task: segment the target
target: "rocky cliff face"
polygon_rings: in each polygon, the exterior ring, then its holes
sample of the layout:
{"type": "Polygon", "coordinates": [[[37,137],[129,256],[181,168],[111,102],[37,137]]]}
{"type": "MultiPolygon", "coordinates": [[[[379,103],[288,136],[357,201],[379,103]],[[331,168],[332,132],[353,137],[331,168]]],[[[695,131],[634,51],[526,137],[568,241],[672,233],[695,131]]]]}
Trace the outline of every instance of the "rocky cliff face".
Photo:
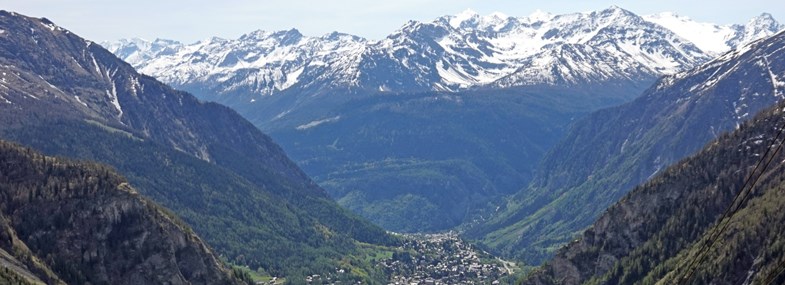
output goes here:
{"type": "Polygon", "coordinates": [[[140,196],[123,178],[107,167],[90,163],[77,163],[58,158],[47,157],[26,148],[0,141],[0,237],[0,245],[6,254],[17,260],[20,275],[32,283],[43,280],[47,283],[89,284],[240,284],[193,231],[163,208],[140,196]]]}

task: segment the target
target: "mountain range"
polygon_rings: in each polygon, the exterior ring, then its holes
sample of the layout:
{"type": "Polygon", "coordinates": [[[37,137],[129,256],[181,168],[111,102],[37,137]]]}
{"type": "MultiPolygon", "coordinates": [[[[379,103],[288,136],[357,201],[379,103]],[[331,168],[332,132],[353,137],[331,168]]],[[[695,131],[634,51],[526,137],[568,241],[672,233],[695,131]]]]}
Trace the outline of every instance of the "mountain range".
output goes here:
{"type": "Polygon", "coordinates": [[[785,265],[783,239],[783,157],[780,151],[785,92],[785,30],[766,13],[744,25],[723,26],[696,22],[669,12],[641,17],[616,6],[601,11],[561,15],[538,12],[527,17],[482,16],[470,11],[425,23],[413,21],[379,42],[336,32],[319,38],[305,37],[295,30],[270,33],[257,31],[235,40],[214,39],[190,45],[167,40],[130,40],[108,45],[115,54],[48,21],[0,10],[0,266],[0,283],[23,284],[240,284],[252,282],[248,272],[286,277],[289,283],[305,283],[322,273],[347,283],[379,283],[391,272],[376,262],[388,255],[412,257],[401,246],[401,239],[338,205],[342,205],[390,230],[412,232],[458,229],[484,249],[532,265],[546,263],[520,280],[524,284],[668,284],[684,281],[705,284],[741,284],[783,282],[777,273],[785,265]],[[227,103],[237,111],[174,89],[140,72],[117,56],[206,100],[227,103]],[[751,176],[762,178],[748,194],[742,190],[751,176]],[[776,163],[758,172],[763,158],[776,163]],[[40,149],[45,155],[7,140],[40,149]],[[281,147],[258,128],[268,130],[281,147]]]}
{"type": "MultiPolygon", "coordinates": [[[[246,50],[225,52],[217,45],[208,50],[171,41],[135,42],[149,52],[126,47],[112,48],[117,55],[151,64],[191,50],[188,61],[160,69],[181,75],[196,71],[221,57],[226,73],[172,85],[191,90],[203,99],[226,102],[282,143],[283,149],[228,107],[203,102],[139,73],[103,48],[45,20],[6,12],[0,13],[0,109],[0,136],[41,149],[44,153],[101,161],[118,169],[139,192],[170,208],[230,262],[294,278],[350,266],[354,281],[374,281],[378,273],[362,254],[363,246],[396,245],[397,239],[335,204],[331,199],[389,229],[404,231],[437,231],[463,225],[469,237],[476,238],[489,250],[533,264],[544,261],[635,186],[657,175],[670,164],[692,154],[724,132],[741,128],[750,117],[783,98],[782,33],[757,41],[783,28],[767,14],[754,19],[746,26],[721,26],[699,23],[668,13],[641,17],[615,6],[602,11],[564,15],[537,14],[527,17],[481,16],[468,12],[427,23],[411,22],[385,40],[373,41],[336,33],[318,39],[305,37],[294,31],[249,34],[238,40],[210,39],[232,47],[245,46],[246,50]],[[286,62],[307,49],[296,81],[279,86],[264,80],[287,74],[268,67],[286,62]],[[529,55],[521,42],[504,49],[500,43],[518,38],[528,30],[545,42],[529,55]],[[325,38],[333,38],[330,50],[360,51],[356,66],[347,54],[323,52],[325,38]],[[261,75],[267,92],[248,87],[249,74],[261,75]],[[219,78],[236,78],[229,90],[219,78]],[[319,55],[330,64],[310,66],[319,55]],[[701,37],[689,33],[697,28],[705,29],[701,37]],[[287,158],[284,148],[305,171],[287,158]],[[552,55],[551,63],[535,62],[552,55]],[[266,46],[268,54],[255,49],[266,46]],[[620,106],[594,111],[633,100],[620,106]]],[[[632,280],[641,276],[628,275],[639,268],[623,261],[614,272],[603,266],[598,275],[577,281],[632,280]]],[[[686,237],[694,238],[713,221],[706,218],[686,237]]]]}
{"type": "MultiPolygon", "coordinates": [[[[139,74],[132,67],[101,47],[76,35],[44,18],[39,19],[2,11],[0,19],[0,137],[36,148],[47,154],[97,161],[111,165],[124,175],[140,193],[170,209],[184,220],[227,261],[277,275],[304,278],[305,274],[332,272],[365,245],[395,245],[398,239],[388,235],[380,228],[338,206],[330,197],[290,160],[276,143],[231,109],[214,103],[201,102],[190,94],[176,90],[148,76],[139,74]]],[[[372,267],[361,269],[358,261],[354,272],[364,272],[366,280],[372,267]]]]}
{"type": "Polygon", "coordinates": [[[206,100],[226,104],[272,136],[300,167],[341,204],[389,230],[406,232],[437,231],[487,220],[505,196],[516,193],[530,183],[541,159],[564,135],[572,122],[596,110],[630,101],[648,88],[660,76],[687,70],[757,38],[768,36],[785,27],[765,13],[743,25],[723,26],[701,23],[670,13],[641,16],[615,6],[600,11],[559,15],[538,12],[526,17],[511,17],[497,13],[485,16],[470,11],[425,22],[410,21],[382,40],[370,40],[337,32],[320,37],[307,37],[294,30],[274,32],[255,31],[235,39],[213,38],[188,45],[169,40],[127,40],[103,45],[139,70],[206,100]]]}
{"type": "Polygon", "coordinates": [[[453,91],[485,87],[492,88],[546,84],[578,84],[670,74],[690,68],[713,57],[756,39],[771,35],[783,27],[767,13],[752,19],[745,25],[721,26],[697,22],[669,12],[642,17],[616,6],[596,12],[559,15],[537,12],[527,17],[510,17],[499,13],[483,16],[468,10],[457,15],[440,17],[431,22],[411,21],[382,40],[370,40],[347,34],[333,33],[319,37],[305,36],[295,29],[275,32],[256,31],[234,39],[213,38],[191,44],[184,44],[169,40],[148,41],[139,39],[124,40],[103,44],[111,51],[143,72],[176,87],[216,96],[208,99],[221,102],[223,97],[241,96],[249,103],[258,97],[276,94],[289,89],[321,89],[331,87],[398,92],[453,91]]]}

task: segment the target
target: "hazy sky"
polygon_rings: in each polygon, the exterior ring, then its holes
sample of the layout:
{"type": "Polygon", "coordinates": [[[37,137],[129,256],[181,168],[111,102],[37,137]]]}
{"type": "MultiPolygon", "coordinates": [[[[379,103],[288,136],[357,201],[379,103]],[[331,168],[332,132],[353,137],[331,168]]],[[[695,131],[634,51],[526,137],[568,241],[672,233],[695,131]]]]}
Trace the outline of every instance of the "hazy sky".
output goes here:
{"type": "Polygon", "coordinates": [[[721,24],[744,23],[749,19],[764,12],[771,13],[780,23],[785,15],[785,4],[780,0],[725,0],[703,1],[670,0],[648,1],[569,1],[559,0],[537,1],[513,0],[327,0],[182,0],[178,1],[168,0],[0,0],[0,8],[36,17],[46,17],[57,24],[93,41],[115,40],[120,38],[139,37],[148,39],[163,38],[179,40],[188,43],[215,36],[226,38],[236,38],[245,33],[256,30],[279,30],[296,28],[306,35],[317,36],[336,31],[358,35],[371,39],[380,39],[394,31],[409,20],[429,21],[440,16],[458,13],[469,8],[484,15],[499,11],[510,16],[526,16],[538,9],[556,14],[599,10],[616,5],[641,15],[670,11],[701,21],[721,24]]]}

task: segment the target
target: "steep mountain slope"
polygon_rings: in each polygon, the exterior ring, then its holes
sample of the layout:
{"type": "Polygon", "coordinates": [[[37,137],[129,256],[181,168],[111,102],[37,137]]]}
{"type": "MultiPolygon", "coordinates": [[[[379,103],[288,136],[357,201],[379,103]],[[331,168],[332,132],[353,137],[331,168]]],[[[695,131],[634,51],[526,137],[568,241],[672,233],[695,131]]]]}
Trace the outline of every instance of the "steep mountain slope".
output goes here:
{"type": "MultiPolygon", "coordinates": [[[[782,235],[785,230],[785,214],[781,210],[785,203],[785,153],[774,150],[784,137],[777,135],[785,123],[785,103],[781,102],[748,122],[741,125],[735,132],[721,136],[695,155],[670,167],[633,191],[607,210],[581,237],[559,251],[554,259],[528,277],[522,284],[676,284],[694,267],[688,266],[699,252],[707,255],[704,261],[696,262],[694,276],[684,284],[781,284],[785,279],[782,275],[772,283],[764,283],[785,259],[785,240],[782,235]],[[765,172],[760,169],[754,175],[761,178],[746,200],[733,201],[759,162],[765,158],[774,161],[765,172]],[[708,247],[713,226],[721,222],[728,225],[726,231],[717,231],[720,242],[708,247]],[[736,214],[723,221],[718,220],[732,203],[740,208],[736,214]]],[[[759,43],[759,49],[782,48],[781,40],[759,43]]]]}
{"type": "Polygon", "coordinates": [[[351,256],[357,242],[378,243],[395,242],[384,231],[341,208],[333,201],[294,164],[272,140],[230,109],[213,103],[202,103],[189,94],[175,90],[149,77],[136,73],[133,68],[99,46],[84,40],[44,19],[35,19],[8,12],[0,12],[0,80],[0,135],[41,149],[48,153],[101,161],[111,164],[127,175],[141,192],[175,211],[231,261],[263,268],[274,274],[302,274],[334,269],[340,262],[338,256],[351,256]]]}
{"type": "Polygon", "coordinates": [[[190,229],[164,209],[139,195],[123,178],[106,167],[90,163],[78,163],[46,156],[0,140],[0,214],[0,234],[3,238],[0,244],[4,262],[5,273],[14,272],[32,284],[44,281],[49,284],[240,284],[201,240],[190,229]]]}
{"type": "Polygon", "coordinates": [[[653,176],[668,165],[693,153],[723,132],[736,128],[750,116],[782,99],[785,94],[785,33],[781,33],[726,54],[693,70],[662,78],[639,98],[625,105],[596,112],[576,123],[560,143],[554,147],[544,159],[531,185],[511,198],[505,210],[485,226],[475,229],[472,235],[482,238],[485,243],[498,251],[513,255],[533,263],[538,263],[559,245],[570,240],[574,234],[589,225],[604,209],[640,183],[653,176]]]}

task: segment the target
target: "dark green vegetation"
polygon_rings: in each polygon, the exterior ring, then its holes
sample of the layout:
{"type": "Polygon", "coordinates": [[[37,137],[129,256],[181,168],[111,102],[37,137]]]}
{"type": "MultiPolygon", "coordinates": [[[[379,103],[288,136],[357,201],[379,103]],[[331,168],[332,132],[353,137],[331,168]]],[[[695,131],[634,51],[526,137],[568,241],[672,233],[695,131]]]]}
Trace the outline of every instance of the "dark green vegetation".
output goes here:
{"type": "Polygon", "coordinates": [[[254,103],[240,102],[232,106],[255,124],[269,133],[306,172],[341,204],[389,230],[405,232],[435,231],[448,229],[477,220],[490,202],[513,193],[529,182],[537,163],[545,153],[564,133],[569,122],[593,110],[626,101],[633,94],[638,94],[649,81],[637,85],[626,82],[586,87],[531,87],[501,90],[482,90],[457,93],[424,93],[410,94],[331,91],[314,95],[288,93],[261,98],[254,103]]]}
{"type": "MultiPolygon", "coordinates": [[[[189,223],[212,246],[235,263],[247,265],[256,268],[260,267],[277,276],[302,275],[332,270],[340,257],[355,251],[356,243],[347,233],[352,233],[353,220],[344,220],[348,213],[325,210],[319,211],[325,204],[334,203],[328,197],[309,201],[305,198],[297,204],[284,202],[278,197],[232,171],[212,164],[175,150],[157,145],[153,142],[129,139],[122,135],[110,133],[99,127],[74,121],[60,121],[14,130],[5,135],[10,139],[28,144],[51,154],[64,155],[105,162],[117,168],[145,195],[167,206],[189,223]],[[322,220],[318,223],[313,216],[319,216],[322,220]]],[[[363,232],[357,232],[356,237],[361,240],[375,241],[376,236],[362,236],[363,232]]],[[[268,181],[275,181],[273,176],[268,181]]]]}
{"type": "MultiPolygon", "coordinates": [[[[734,133],[721,136],[697,154],[670,167],[654,178],[638,187],[606,211],[580,238],[559,251],[556,257],[531,275],[523,284],[677,284],[678,280],[686,275],[690,263],[699,252],[706,252],[705,260],[696,263],[694,278],[683,284],[762,284],[785,259],[785,194],[785,151],[776,152],[774,147],[767,156],[767,149],[782,142],[782,136],[773,144],[775,137],[785,122],[782,111],[785,103],[781,103],[742,125],[734,133]],[[765,155],[767,160],[773,153],[773,162],[764,173],[759,169],[760,180],[747,199],[737,204],[741,210],[726,220],[718,221],[744,184],[746,179],[765,155]],[[727,230],[720,232],[718,242],[706,247],[713,226],[721,222],[728,224],[727,230]]],[[[785,283],[785,276],[780,276],[773,284],[785,283]]]]}
{"type": "Polygon", "coordinates": [[[546,155],[531,184],[511,198],[502,212],[488,223],[469,232],[470,237],[479,239],[493,251],[537,265],[547,259],[562,245],[571,240],[594,221],[605,209],[639,184],[650,178],[669,165],[695,152],[723,132],[732,130],[755,113],[774,104],[783,97],[785,87],[781,83],[785,73],[785,35],[782,33],[738,52],[732,52],[693,70],[661,79],[634,101],[621,106],[598,111],[577,122],[560,142],[546,155]]]}
{"type": "Polygon", "coordinates": [[[124,179],[108,167],[91,163],[69,161],[64,159],[44,156],[26,148],[0,141],[0,246],[1,280],[9,284],[241,284],[199,238],[184,224],[166,210],[139,195],[124,179]]]}
{"type": "MultiPolygon", "coordinates": [[[[107,51],[64,30],[43,19],[35,19],[0,11],[0,28],[6,31],[0,38],[0,71],[3,75],[0,92],[0,136],[42,149],[46,153],[100,161],[111,165],[126,175],[139,192],[171,209],[193,227],[195,231],[231,262],[265,270],[277,276],[285,275],[296,282],[296,277],[334,269],[346,258],[356,256],[361,243],[391,245],[398,241],[378,227],[341,208],[294,164],[272,140],[230,109],[216,104],[200,102],[188,93],[176,91],[146,76],[141,75],[107,51]]],[[[368,277],[372,268],[357,268],[366,275],[352,278],[368,277]]]]}

